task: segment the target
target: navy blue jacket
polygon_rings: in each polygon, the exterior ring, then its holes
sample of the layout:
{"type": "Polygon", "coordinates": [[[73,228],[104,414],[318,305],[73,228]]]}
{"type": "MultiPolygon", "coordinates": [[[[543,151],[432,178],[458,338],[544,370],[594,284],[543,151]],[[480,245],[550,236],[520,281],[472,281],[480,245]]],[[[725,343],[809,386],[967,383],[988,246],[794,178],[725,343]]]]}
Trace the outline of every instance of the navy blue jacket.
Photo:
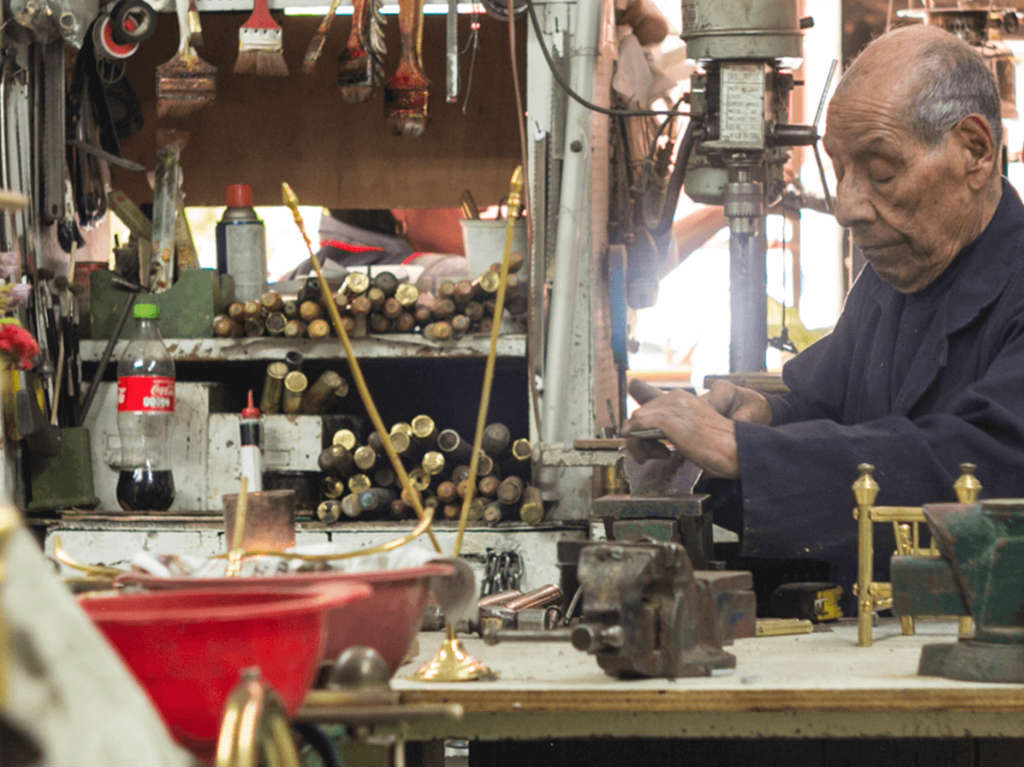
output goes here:
{"type": "MultiPolygon", "coordinates": [[[[990,224],[974,242],[963,249],[938,279],[918,294],[901,295],[866,267],[853,286],[834,331],[786,364],[782,375],[791,392],[772,400],[773,425],[736,424],[744,520],[743,553],[752,556],[824,559],[839,566],[834,575],[841,583],[855,578],[856,524],[851,514],[855,502],[850,488],[859,462],[872,462],[881,491],[876,502],[889,506],[955,500],[952,486],[962,461],[976,463],[983,497],[1024,497],[1024,204],[1004,178],[1002,199],[990,224]]],[[[875,559],[883,570],[892,548],[875,559]]]]}

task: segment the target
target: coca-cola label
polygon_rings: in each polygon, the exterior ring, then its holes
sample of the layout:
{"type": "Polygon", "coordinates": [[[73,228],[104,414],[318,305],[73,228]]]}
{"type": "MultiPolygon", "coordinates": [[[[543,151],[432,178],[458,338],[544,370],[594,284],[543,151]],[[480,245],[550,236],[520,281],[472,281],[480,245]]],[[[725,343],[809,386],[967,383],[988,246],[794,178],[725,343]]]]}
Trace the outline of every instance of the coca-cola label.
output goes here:
{"type": "Polygon", "coordinates": [[[118,378],[118,411],[145,412],[173,412],[175,392],[174,378],[163,376],[127,376],[118,378]]]}

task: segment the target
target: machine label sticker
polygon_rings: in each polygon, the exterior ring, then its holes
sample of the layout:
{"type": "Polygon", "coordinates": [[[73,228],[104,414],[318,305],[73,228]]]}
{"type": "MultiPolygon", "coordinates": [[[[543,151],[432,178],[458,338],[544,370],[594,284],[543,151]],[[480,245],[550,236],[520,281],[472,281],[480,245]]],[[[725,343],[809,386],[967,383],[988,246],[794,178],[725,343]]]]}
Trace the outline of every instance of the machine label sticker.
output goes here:
{"type": "Polygon", "coordinates": [[[118,412],[173,412],[174,408],[175,388],[174,378],[163,376],[127,376],[118,378],[118,412]]]}

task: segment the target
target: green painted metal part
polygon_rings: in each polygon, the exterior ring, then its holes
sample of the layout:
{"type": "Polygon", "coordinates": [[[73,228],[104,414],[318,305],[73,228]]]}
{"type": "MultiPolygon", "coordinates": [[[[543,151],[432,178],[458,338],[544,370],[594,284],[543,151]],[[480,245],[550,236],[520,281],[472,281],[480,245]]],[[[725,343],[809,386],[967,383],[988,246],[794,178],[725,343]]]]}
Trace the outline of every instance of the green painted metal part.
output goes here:
{"type": "Polygon", "coordinates": [[[946,560],[940,557],[926,557],[894,556],[891,561],[891,578],[893,593],[893,613],[900,616],[939,616],[968,615],[969,611],[953,577],[953,572],[946,560]]]}
{"type": "Polygon", "coordinates": [[[89,431],[83,427],[61,428],[61,440],[58,454],[41,465],[34,465],[31,470],[31,501],[27,507],[28,511],[38,511],[77,508],[95,508],[100,502],[94,491],[90,446],[89,431]]]}
{"type": "Polygon", "coordinates": [[[929,603],[933,608],[952,605],[955,596],[969,611],[975,623],[975,637],[952,644],[927,645],[923,648],[918,673],[974,681],[1003,682],[1024,682],[1024,499],[987,500],[977,504],[934,504],[924,506],[924,513],[949,575],[940,577],[938,561],[907,567],[907,563],[894,560],[893,577],[894,608],[899,612],[921,614],[929,603]],[[919,583],[911,583],[910,578],[915,573],[926,577],[919,583]],[[897,592],[901,596],[897,608],[897,592]]]}
{"type": "MultiPolygon", "coordinates": [[[[214,316],[223,311],[233,298],[233,282],[229,276],[219,274],[214,270],[183,270],[174,285],[165,292],[140,296],[139,301],[158,305],[159,311],[158,329],[164,338],[199,338],[212,336],[212,323],[214,316]]],[[[130,294],[114,285],[112,272],[98,270],[90,273],[90,316],[92,338],[110,338],[120,313],[130,294]]]]}

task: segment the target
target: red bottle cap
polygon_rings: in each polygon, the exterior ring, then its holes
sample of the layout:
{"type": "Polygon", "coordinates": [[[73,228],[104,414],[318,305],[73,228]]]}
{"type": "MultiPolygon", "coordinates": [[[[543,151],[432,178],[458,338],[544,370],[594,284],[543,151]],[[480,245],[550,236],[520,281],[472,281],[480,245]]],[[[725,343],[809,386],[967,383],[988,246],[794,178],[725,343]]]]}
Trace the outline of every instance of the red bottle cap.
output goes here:
{"type": "Polygon", "coordinates": [[[252,207],[252,187],[248,184],[231,184],[226,187],[226,205],[229,207],[252,207]]]}
{"type": "Polygon", "coordinates": [[[253,394],[252,390],[248,390],[247,405],[242,411],[241,416],[245,419],[256,419],[260,417],[260,410],[253,405],[253,394]]]}

